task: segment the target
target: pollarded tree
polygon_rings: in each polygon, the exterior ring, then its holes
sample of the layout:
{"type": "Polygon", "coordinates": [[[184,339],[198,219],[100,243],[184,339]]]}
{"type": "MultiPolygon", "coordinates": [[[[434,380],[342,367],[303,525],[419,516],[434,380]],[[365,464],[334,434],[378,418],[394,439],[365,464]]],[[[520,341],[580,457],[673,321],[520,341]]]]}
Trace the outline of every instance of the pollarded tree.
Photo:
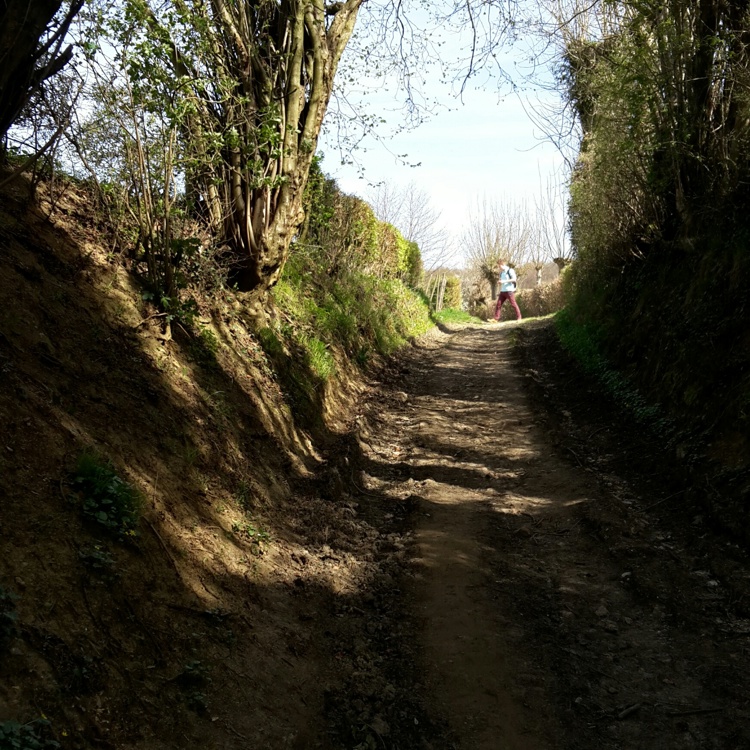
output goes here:
{"type": "MultiPolygon", "coordinates": [[[[234,279],[242,290],[251,291],[259,313],[267,290],[276,282],[286,260],[291,242],[303,220],[303,194],[340,57],[351,35],[362,0],[347,0],[326,5],[322,0],[292,0],[249,2],[242,0],[155,4],[147,0],[128,0],[125,14],[116,29],[126,63],[135,94],[156,89],[171,117],[178,121],[187,154],[186,185],[189,196],[195,201],[218,238],[235,258],[234,279]]],[[[145,92],[143,100],[154,100],[153,94],[145,92]]]]}
{"type": "Polygon", "coordinates": [[[505,258],[511,266],[519,266],[527,261],[534,227],[524,206],[499,202],[493,203],[486,200],[477,205],[477,211],[470,217],[470,223],[463,236],[463,242],[467,259],[483,280],[490,284],[492,300],[497,297],[498,274],[498,261],[505,258]]]}

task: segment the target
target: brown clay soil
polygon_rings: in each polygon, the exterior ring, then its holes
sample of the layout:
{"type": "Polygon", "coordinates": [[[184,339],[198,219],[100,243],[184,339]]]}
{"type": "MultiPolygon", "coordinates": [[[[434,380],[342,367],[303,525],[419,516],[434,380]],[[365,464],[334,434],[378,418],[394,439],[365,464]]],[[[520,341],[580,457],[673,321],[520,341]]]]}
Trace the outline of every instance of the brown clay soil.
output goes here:
{"type": "Polygon", "coordinates": [[[271,368],[234,297],[201,306],[201,335],[175,326],[170,339],[94,223],[84,193],[74,190],[37,205],[18,193],[0,203],[0,590],[17,598],[0,600],[0,730],[9,719],[28,724],[40,747],[137,749],[320,750],[704,749],[750,749],[750,564],[745,550],[715,528],[672,453],[610,404],[562,352],[549,321],[452,328],[426,337],[367,381],[350,373],[320,398],[326,419],[314,424],[289,409],[280,375],[271,368]],[[124,543],[83,519],[72,475],[77,455],[92,446],[143,494],[138,536],[124,543]]]}

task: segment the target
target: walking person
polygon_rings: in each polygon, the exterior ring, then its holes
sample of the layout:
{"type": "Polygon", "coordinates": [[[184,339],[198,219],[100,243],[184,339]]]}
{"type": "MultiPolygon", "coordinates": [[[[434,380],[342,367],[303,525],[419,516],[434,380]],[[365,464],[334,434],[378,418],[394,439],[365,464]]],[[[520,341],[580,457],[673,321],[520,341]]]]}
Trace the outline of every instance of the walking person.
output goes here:
{"type": "Polygon", "coordinates": [[[509,301],[515,312],[516,316],[516,320],[522,320],[521,312],[515,299],[515,292],[517,285],[517,276],[515,270],[510,267],[505,259],[501,259],[498,263],[500,289],[494,313],[494,320],[499,323],[502,307],[505,301],[509,301]]]}

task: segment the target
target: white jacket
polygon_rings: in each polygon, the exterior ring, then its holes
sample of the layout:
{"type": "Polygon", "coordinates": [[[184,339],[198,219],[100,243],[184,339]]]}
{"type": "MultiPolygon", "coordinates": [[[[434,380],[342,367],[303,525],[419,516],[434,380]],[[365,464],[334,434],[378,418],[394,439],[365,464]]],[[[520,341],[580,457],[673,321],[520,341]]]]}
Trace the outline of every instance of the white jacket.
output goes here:
{"type": "Polygon", "coordinates": [[[515,270],[511,268],[507,268],[509,269],[501,271],[499,276],[500,288],[500,292],[514,292],[516,289],[517,283],[517,276],[515,270]]]}

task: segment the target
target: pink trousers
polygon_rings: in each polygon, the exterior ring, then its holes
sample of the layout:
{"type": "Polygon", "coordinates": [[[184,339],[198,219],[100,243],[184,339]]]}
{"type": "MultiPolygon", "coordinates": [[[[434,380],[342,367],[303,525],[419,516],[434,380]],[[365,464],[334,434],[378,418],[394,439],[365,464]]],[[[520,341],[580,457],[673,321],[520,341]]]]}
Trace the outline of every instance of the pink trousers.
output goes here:
{"type": "Polygon", "coordinates": [[[503,305],[505,301],[509,301],[512,307],[514,308],[516,316],[516,320],[521,320],[522,318],[521,312],[515,299],[515,292],[500,292],[498,297],[494,314],[494,318],[496,321],[500,319],[502,305],[503,305]]]}

